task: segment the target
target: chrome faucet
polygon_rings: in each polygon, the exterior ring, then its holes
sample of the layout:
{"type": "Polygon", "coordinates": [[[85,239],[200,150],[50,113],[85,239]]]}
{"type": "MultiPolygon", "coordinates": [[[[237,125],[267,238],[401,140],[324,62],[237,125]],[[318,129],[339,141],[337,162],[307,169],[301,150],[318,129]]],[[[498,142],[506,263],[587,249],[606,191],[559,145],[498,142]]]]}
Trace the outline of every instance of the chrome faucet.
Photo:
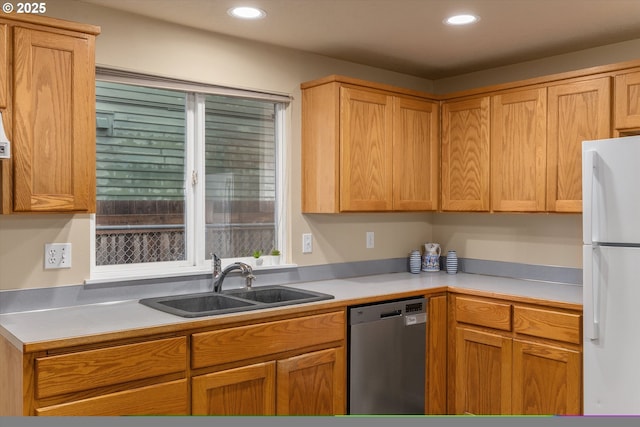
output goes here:
{"type": "Polygon", "coordinates": [[[213,292],[220,293],[224,279],[228,273],[234,270],[240,270],[246,281],[245,287],[250,289],[255,278],[252,272],[251,266],[242,262],[236,262],[227,266],[223,271],[221,267],[221,260],[216,254],[212,254],[213,259],[212,290],[213,292]]]}

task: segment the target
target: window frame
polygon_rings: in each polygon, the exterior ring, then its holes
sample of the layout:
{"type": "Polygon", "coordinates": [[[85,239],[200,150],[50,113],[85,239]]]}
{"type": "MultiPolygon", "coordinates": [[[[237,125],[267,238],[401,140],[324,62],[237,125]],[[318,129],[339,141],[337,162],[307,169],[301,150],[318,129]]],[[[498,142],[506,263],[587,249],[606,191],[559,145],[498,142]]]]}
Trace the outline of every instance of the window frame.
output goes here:
{"type": "MultiPolygon", "coordinates": [[[[121,280],[132,280],[210,274],[212,266],[205,252],[205,233],[197,231],[205,228],[205,163],[204,159],[205,145],[204,123],[205,117],[205,96],[210,94],[262,100],[274,102],[275,108],[275,198],[276,210],[274,219],[277,244],[284,261],[287,253],[287,245],[286,232],[289,226],[287,212],[287,193],[284,187],[287,182],[286,128],[291,99],[290,95],[218,86],[99,67],[96,70],[96,81],[109,82],[182,91],[186,94],[185,123],[185,219],[185,260],[111,265],[96,265],[96,213],[90,214],[90,277],[84,283],[97,283],[121,280]]],[[[248,262],[252,257],[222,258],[223,267],[237,261],[248,262]]],[[[282,263],[277,266],[261,266],[254,269],[287,268],[295,265],[282,263]]]]}

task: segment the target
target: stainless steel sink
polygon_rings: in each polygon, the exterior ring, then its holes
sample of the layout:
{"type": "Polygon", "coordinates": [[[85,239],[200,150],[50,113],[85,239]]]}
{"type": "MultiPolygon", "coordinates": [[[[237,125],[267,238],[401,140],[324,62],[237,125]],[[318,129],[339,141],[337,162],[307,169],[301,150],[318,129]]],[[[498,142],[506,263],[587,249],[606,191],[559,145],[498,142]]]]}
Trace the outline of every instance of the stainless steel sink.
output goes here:
{"type": "Polygon", "coordinates": [[[335,298],[332,295],[311,291],[281,286],[266,286],[249,289],[244,288],[225,291],[221,293],[202,293],[140,299],[140,303],[155,309],[183,317],[199,317],[254,310],[264,308],[298,304],[335,298]]]}

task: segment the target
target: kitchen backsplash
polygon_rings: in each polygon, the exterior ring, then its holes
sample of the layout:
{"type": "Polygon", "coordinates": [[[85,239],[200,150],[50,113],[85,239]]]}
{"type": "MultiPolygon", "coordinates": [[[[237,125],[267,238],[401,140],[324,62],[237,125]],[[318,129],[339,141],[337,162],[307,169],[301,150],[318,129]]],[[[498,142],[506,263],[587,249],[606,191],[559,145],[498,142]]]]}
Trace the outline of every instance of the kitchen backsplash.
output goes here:
{"type": "MultiPolygon", "coordinates": [[[[24,311],[48,309],[87,304],[104,303],[175,294],[183,294],[209,291],[211,284],[211,274],[179,278],[151,279],[132,281],[17,290],[0,291],[0,314],[24,311]]],[[[256,279],[254,286],[295,283],[346,278],[351,277],[402,272],[408,272],[408,258],[395,258],[390,259],[331,264],[255,271],[256,279]]],[[[582,270],[577,268],[525,264],[465,258],[459,258],[458,272],[516,278],[528,280],[564,283],[571,285],[582,285],[582,270]]],[[[230,288],[242,286],[244,282],[239,279],[234,281],[232,275],[226,283],[230,288]]],[[[445,271],[446,262],[444,255],[441,259],[441,270],[445,271]]],[[[428,271],[419,274],[433,274],[428,271]]]]}

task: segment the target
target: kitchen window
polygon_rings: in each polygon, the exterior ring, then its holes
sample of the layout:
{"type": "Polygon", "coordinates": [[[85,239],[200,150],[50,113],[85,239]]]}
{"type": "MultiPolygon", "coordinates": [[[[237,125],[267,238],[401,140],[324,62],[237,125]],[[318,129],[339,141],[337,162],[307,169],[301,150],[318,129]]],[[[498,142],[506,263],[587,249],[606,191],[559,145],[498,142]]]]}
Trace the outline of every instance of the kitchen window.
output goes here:
{"type": "Polygon", "coordinates": [[[203,85],[99,69],[96,78],[96,171],[97,179],[96,216],[92,222],[94,241],[92,280],[175,275],[210,271],[212,252],[221,257],[224,263],[251,256],[256,249],[266,254],[276,248],[284,254],[283,222],[283,132],[285,112],[289,100],[287,96],[203,85]]]}

